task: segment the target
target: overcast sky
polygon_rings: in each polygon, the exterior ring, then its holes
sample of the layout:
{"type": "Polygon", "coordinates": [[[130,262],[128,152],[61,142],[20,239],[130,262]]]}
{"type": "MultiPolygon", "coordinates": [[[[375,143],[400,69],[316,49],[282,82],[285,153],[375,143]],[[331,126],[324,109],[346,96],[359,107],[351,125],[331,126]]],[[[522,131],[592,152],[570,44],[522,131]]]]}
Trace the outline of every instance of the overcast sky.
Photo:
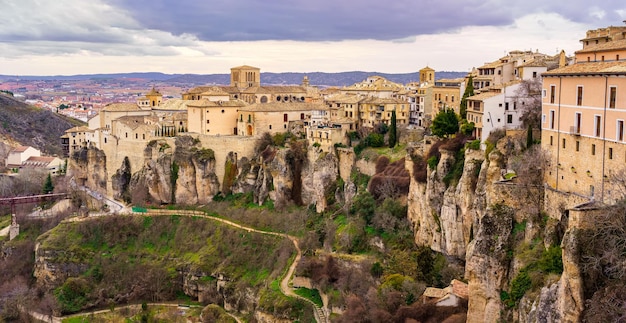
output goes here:
{"type": "Polygon", "coordinates": [[[626,0],[581,1],[519,0],[315,0],[42,0],[0,0],[0,74],[19,75],[57,75],[128,72],[194,73],[198,74],[229,73],[230,67],[246,64],[261,68],[261,72],[333,72],[358,70],[397,73],[414,72],[427,65],[439,71],[465,71],[497,59],[512,50],[535,50],[552,55],[563,48],[569,55],[581,48],[579,41],[588,29],[623,25],[626,18],[626,0]]]}

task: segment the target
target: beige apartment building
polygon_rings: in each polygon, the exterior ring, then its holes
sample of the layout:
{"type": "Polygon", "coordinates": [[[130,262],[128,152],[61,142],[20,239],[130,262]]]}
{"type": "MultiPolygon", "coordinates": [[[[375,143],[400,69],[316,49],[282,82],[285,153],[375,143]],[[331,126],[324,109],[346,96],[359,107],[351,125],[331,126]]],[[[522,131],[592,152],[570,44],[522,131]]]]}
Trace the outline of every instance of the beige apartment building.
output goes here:
{"type": "Polygon", "coordinates": [[[284,102],[282,103],[274,102],[263,104],[254,104],[244,107],[239,108],[237,123],[238,134],[242,136],[257,136],[267,132],[273,135],[277,133],[289,131],[293,129],[301,129],[304,133],[304,126],[308,126],[314,113],[319,115],[321,111],[327,111],[328,107],[321,103],[291,102],[284,102]]]}
{"type": "Polygon", "coordinates": [[[389,125],[391,121],[392,111],[396,111],[396,121],[397,125],[404,125],[408,124],[409,116],[409,102],[405,100],[390,98],[386,98],[368,97],[359,102],[359,120],[360,124],[359,127],[365,127],[372,128],[378,124],[381,123],[389,125]]]}
{"type": "Polygon", "coordinates": [[[239,110],[247,106],[245,102],[241,100],[213,101],[208,99],[202,99],[190,102],[187,106],[187,114],[188,118],[187,123],[189,132],[210,135],[238,135],[237,127],[239,110]]]}
{"type": "Polygon", "coordinates": [[[598,201],[610,203],[623,198],[622,191],[617,187],[613,177],[623,171],[626,165],[626,150],[624,125],[626,118],[626,27],[609,27],[588,31],[585,38],[581,40],[583,48],[575,53],[575,64],[553,70],[543,74],[542,111],[542,147],[548,151],[550,160],[545,177],[547,184],[556,190],[576,193],[598,201]]]}

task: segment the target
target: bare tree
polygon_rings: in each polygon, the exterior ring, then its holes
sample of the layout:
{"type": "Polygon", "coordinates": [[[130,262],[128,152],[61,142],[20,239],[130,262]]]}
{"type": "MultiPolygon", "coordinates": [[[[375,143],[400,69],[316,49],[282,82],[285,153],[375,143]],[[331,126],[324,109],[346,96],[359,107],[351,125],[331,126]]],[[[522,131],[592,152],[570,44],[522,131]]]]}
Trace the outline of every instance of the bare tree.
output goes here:
{"type": "Polygon", "coordinates": [[[541,78],[536,78],[531,80],[523,80],[520,85],[515,94],[515,105],[522,111],[521,120],[525,128],[530,124],[533,129],[540,129],[542,105],[541,93],[542,89],[541,78]]]}

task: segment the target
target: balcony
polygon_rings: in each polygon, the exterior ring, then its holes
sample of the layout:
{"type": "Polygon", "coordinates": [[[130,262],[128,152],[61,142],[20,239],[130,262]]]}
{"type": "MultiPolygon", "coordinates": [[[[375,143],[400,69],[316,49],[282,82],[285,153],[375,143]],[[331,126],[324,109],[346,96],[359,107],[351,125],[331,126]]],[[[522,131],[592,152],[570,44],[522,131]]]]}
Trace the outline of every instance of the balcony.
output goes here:
{"type": "Polygon", "coordinates": [[[580,128],[576,126],[570,126],[570,131],[568,132],[572,135],[580,136],[580,128]]]}

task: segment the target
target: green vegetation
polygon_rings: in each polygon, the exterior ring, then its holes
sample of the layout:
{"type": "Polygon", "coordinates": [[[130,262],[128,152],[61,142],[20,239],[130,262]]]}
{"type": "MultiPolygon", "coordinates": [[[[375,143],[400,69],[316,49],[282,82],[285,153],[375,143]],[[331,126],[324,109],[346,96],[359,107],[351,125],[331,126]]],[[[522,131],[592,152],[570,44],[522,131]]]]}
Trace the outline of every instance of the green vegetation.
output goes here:
{"type": "Polygon", "coordinates": [[[433,170],[436,169],[439,162],[439,156],[430,156],[432,157],[428,158],[427,162],[429,169],[433,170]]]}
{"type": "Polygon", "coordinates": [[[213,150],[209,148],[203,148],[199,149],[195,147],[191,147],[191,151],[198,161],[204,163],[215,160],[215,155],[213,150]]]}
{"type": "Polygon", "coordinates": [[[170,184],[172,189],[171,190],[171,199],[172,203],[176,203],[176,183],[178,178],[179,166],[176,162],[177,161],[172,161],[171,165],[170,174],[170,184]]]}
{"type": "Polygon", "coordinates": [[[277,280],[273,280],[268,288],[263,290],[260,295],[259,303],[259,307],[266,312],[271,313],[280,318],[291,319],[293,320],[298,319],[302,322],[314,322],[315,320],[311,310],[311,306],[301,299],[288,297],[281,293],[279,288],[280,282],[277,280]]]}
{"type": "Polygon", "coordinates": [[[397,127],[396,122],[397,124],[395,109],[393,112],[392,110],[391,120],[391,124],[388,131],[389,135],[389,140],[388,138],[389,144],[389,148],[394,148],[397,142],[397,127]]]}
{"type": "Polygon", "coordinates": [[[434,118],[431,126],[432,134],[438,137],[443,138],[447,137],[458,132],[459,130],[459,120],[454,110],[450,109],[446,109],[439,112],[434,118]]]}
{"type": "Polygon", "coordinates": [[[43,193],[46,194],[52,193],[54,189],[54,186],[52,181],[51,174],[48,174],[44,183],[43,189],[43,193]]]}
{"type": "Polygon", "coordinates": [[[318,290],[316,289],[301,288],[297,288],[294,292],[298,295],[305,298],[310,300],[318,306],[322,308],[323,304],[322,299],[318,290]]]}
{"type": "Polygon", "coordinates": [[[460,115],[462,119],[467,119],[467,98],[473,96],[474,94],[473,80],[473,76],[470,75],[463,95],[460,104],[460,115]]]}
{"type": "Polygon", "coordinates": [[[79,310],[88,303],[107,303],[116,295],[126,294],[132,288],[139,299],[154,301],[173,300],[182,292],[180,285],[174,283],[180,280],[180,267],[207,273],[219,272],[227,276],[233,286],[246,286],[255,290],[263,289],[264,281],[274,279],[285,266],[293,251],[293,245],[289,240],[235,229],[207,219],[175,216],[133,217],[111,216],[90,221],[61,224],[40,237],[41,247],[46,250],[64,250],[51,259],[52,262],[68,264],[85,264],[87,269],[78,276],[68,280],[55,290],[55,296],[65,314],[79,310]]]}
{"type": "MultiPolygon", "coordinates": [[[[507,307],[511,308],[515,306],[524,295],[530,290],[535,290],[543,286],[549,274],[554,274],[559,275],[563,272],[562,253],[560,246],[552,246],[547,249],[543,248],[543,241],[539,240],[535,240],[529,245],[522,245],[519,251],[517,251],[517,258],[526,263],[527,263],[512,280],[510,286],[510,291],[501,291],[501,299],[507,307]]],[[[525,222],[514,225],[513,232],[517,234],[525,229],[525,222]]]]}

